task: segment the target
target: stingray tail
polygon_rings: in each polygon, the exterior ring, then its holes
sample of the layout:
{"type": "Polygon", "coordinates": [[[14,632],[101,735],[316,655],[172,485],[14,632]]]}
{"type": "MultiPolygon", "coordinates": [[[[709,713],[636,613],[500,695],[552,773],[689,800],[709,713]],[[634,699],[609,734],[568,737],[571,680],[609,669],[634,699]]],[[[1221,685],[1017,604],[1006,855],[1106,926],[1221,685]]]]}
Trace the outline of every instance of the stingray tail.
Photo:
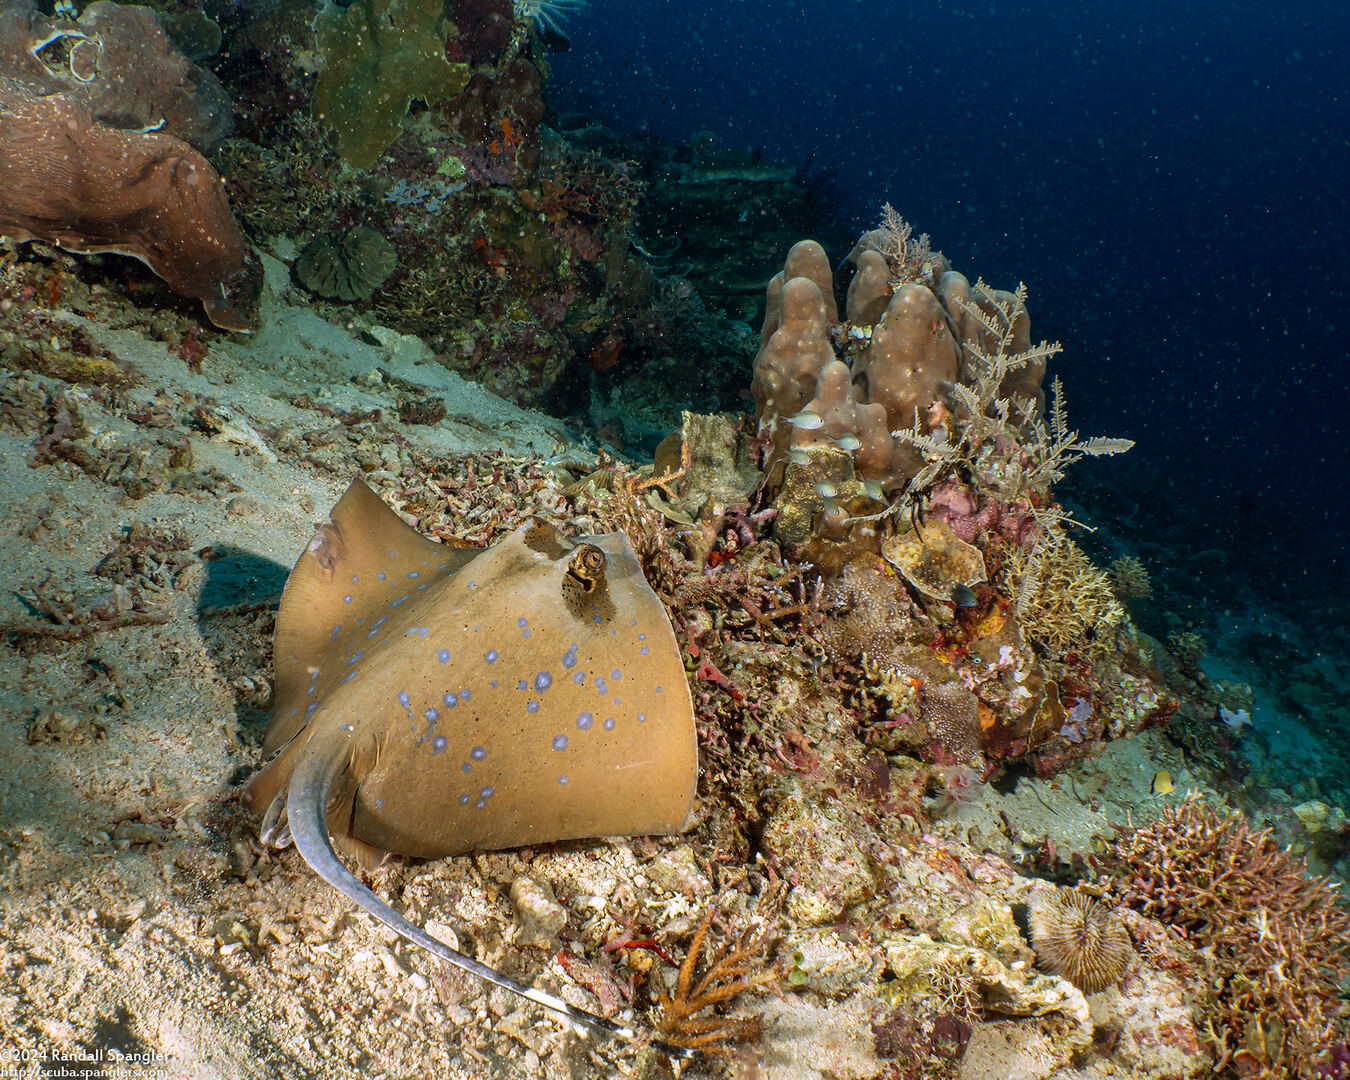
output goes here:
{"type": "MultiPolygon", "coordinates": [[[[444,961],[545,1008],[569,1024],[579,1025],[609,1036],[632,1040],[638,1037],[633,1029],[574,1006],[555,996],[524,984],[444,944],[382,901],[340,861],[331,845],[325,812],[335,780],[347,763],[343,754],[307,754],[293,772],[287,793],[286,818],[290,835],[303,858],[317,874],[362,909],[411,942],[420,945],[444,961]]],[[[700,1057],[699,1051],[655,1041],[651,1045],[673,1056],[687,1058],[700,1057]]]]}

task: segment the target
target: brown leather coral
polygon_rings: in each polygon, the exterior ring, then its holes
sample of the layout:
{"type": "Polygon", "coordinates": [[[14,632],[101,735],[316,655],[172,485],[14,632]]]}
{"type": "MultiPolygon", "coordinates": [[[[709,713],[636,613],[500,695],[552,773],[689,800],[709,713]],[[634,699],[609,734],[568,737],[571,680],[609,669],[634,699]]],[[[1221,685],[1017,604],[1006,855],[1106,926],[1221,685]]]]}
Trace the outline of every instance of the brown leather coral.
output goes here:
{"type": "Polygon", "coordinates": [[[227,302],[225,287],[245,269],[245,247],[218,174],[196,150],[173,135],[115,130],[95,121],[88,108],[64,92],[40,98],[14,80],[0,78],[0,233],[18,241],[43,240],[80,253],[113,252],[139,257],[177,293],[202,300],[210,320],[224,330],[247,330],[251,327],[227,302]]]}

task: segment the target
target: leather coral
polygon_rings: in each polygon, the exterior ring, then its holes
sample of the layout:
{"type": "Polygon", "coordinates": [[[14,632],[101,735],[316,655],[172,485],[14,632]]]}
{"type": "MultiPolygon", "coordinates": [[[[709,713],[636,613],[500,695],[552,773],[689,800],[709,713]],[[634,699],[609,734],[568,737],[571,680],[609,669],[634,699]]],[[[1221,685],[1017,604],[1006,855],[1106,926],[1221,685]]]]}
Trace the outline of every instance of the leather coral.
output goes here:
{"type": "Polygon", "coordinates": [[[244,274],[247,247],[230,210],[222,179],[187,139],[210,147],[220,136],[219,98],[209,93],[195,110],[189,99],[214,81],[204,78],[184,87],[173,102],[142,92],[164,74],[167,50],[146,48],[138,61],[113,36],[140,32],[153,13],[100,2],[97,20],[49,20],[21,0],[0,0],[0,235],[19,241],[42,240],[79,253],[114,252],[140,258],[177,293],[201,300],[211,321],[224,330],[248,330],[250,324],[228,303],[227,288],[244,274]],[[111,57],[124,57],[128,66],[117,72],[102,72],[111,57]],[[49,56],[45,46],[63,39],[67,51],[49,56]],[[54,67],[54,55],[64,59],[68,72],[54,67]],[[117,11],[136,13],[136,18],[117,17],[117,11]],[[121,101],[111,93],[120,86],[121,101]]]}

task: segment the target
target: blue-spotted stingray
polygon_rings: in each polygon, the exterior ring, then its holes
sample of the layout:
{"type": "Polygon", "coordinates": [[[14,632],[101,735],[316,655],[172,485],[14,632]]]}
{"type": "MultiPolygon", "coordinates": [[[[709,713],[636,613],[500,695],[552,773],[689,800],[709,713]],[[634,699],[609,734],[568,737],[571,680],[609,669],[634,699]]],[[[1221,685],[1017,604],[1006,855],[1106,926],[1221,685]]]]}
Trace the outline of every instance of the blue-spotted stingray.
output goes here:
{"type": "Polygon", "coordinates": [[[299,557],[285,587],[275,628],[275,706],[263,747],[272,760],[251,782],[245,801],[263,815],[262,839],[273,846],[295,845],[314,871],[381,922],[447,961],[592,1029],[631,1038],[632,1030],[511,979],[438,941],[383,902],[337,858],[329,838],[367,867],[390,853],[431,858],[573,838],[677,832],[690,814],[697,778],[696,738],[688,684],[670,623],[625,536],[614,534],[570,540],[548,523],[535,518],[487,549],[456,549],[421,537],[357,479],[299,557]]]}

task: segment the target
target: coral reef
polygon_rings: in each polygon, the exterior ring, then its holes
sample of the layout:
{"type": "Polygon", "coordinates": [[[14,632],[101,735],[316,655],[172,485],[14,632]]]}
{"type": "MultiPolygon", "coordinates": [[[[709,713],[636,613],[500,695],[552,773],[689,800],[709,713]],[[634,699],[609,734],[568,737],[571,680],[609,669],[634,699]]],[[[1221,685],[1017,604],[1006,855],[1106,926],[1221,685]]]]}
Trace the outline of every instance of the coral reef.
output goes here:
{"type": "Polygon", "coordinates": [[[1111,875],[1110,896],[1181,931],[1201,951],[1207,968],[1202,999],[1203,1032],[1222,1066],[1229,1066],[1245,1077],[1315,1079],[1331,1064],[1331,1047],[1345,1039],[1348,1027],[1339,1000],[1339,987],[1350,939],[1350,920],[1336,886],[1327,879],[1310,877],[1301,861],[1282,849],[1268,829],[1255,829],[1239,814],[1223,813],[1193,795],[1178,805],[1165,808],[1155,821],[1123,830],[1100,863],[1111,875]]]}

